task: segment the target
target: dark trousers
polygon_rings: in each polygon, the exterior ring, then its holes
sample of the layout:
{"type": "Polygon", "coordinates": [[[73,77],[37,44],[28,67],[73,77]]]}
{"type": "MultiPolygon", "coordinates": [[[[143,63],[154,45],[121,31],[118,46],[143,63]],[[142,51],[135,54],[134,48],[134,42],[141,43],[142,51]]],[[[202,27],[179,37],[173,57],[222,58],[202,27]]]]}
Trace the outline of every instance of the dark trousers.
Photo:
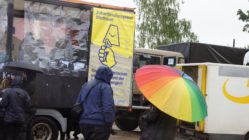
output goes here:
{"type": "Polygon", "coordinates": [[[4,128],[5,130],[4,125],[3,119],[0,119],[0,140],[4,140],[5,138],[5,133],[4,128]]]}
{"type": "Polygon", "coordinates": [[[26,126],[22,123],[5,123],[5,124],[6,140],[26,140],[26,134],[25,127],[23,126],[26,126]]]}
{"type": "Polygon", "coordinates": [[[105,126],[98,126],[85,124],[81,124],[80,127],[82,133],[84,137],[84,140],[108,140],[110,135],[111,129],[109,127],[105,126]]]}
{"type": "Polygon", "coordinates": [[[26,122],[24,127],[26,132],[26,140],[34,140],[34,135],[33,137],[32,129],[33,123],[34,115],[29,115],[31,116],[27,117],[26,122]]]}
{"type": "Polygon", "coordinates": [[[80,127],[78,122],[80,121],[69,120],[71,121],[68,121],[68,128],[66,134],[66,135],[69,140],[70,136],[70,132],[73,131],[74,131],[73,135],[75,139],[79,138],[76,136],[81,133],[80,127]]]}

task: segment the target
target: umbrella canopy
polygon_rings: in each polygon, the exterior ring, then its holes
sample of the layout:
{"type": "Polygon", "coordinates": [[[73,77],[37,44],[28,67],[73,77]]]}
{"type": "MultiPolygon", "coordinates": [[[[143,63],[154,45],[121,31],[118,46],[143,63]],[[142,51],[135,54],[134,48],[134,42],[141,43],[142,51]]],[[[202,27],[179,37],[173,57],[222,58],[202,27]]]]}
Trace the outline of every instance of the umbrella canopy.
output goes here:
{"type": "Polygon", "coordinates": [[[162,111],[178,119],[190,122],[194,122],[202,120],[207,116],[207,107],[205,101],[199,88],[193,81],[191,77],[186,74],[178,69],[167,66],[157,65],[146,65],[136,71],[135,78],[137,85],[139,89],[148,100],[155,106],[162,111]]]}

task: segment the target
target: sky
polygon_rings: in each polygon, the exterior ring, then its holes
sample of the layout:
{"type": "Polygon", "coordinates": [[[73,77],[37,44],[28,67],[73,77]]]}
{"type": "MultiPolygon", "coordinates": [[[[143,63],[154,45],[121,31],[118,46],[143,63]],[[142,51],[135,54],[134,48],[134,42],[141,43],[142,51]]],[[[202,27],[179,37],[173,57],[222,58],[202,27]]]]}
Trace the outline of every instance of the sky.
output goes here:
{"type": "MultiPolygon", "coordinates": [[[[243,32],[242,29],[245,24],[242,21],[238,20],[238,16],[236,14],[238,9],[241,9],[245,11],[249,9],[249,0],[183,0],[185,4],[181,4],[179,16],[180,19],[184,18],[190,21],[192,26],[192,30],[198,37],[199,43],[216,44],[214,45],[233,46],[233,39],[235,39],[235,47],[244,47],[249,44],[249,33],[243,32]]],[[[86,0],[84,1],[99,2],[107,4],[113,4],[117,6],[135,7],[133,0],[86,0]]]]}
{"type": "Polygon", "coordinates": [[[245,24],[242,21],[238,20],[238,16],[236,14],[239,8],[245,11],[249,9],[249,0],[184,0],[184,4],[181,6],[181,10],[179,16],[180,18],[184,18],[190,20],[192,27],[192,31],[198,35],[198,38],[201,43],[216,44],[218,45],[231,46],[233,45],[233,39],[235,39],[235,47],[243,47],[249,44],[249,33],[243,32],[242,29],[245,24]]]}

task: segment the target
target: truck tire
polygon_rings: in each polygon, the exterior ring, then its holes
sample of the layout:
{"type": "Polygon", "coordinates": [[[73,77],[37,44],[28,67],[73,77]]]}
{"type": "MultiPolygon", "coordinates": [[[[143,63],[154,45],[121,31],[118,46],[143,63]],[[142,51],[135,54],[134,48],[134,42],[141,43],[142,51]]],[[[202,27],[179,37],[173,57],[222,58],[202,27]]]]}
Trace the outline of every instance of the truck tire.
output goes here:
{"type": "Polygon", "coordinates": [[[32,131],[34,136],[34,140],[57,140],[58,136],[58,132],[59,130],[57,125],[55,121],[52,119],[48,117],[36,117],[33,122],[32,131]]]}
{"type": "Polygon", "coordinates": [[[123,112],[119,112],[116,116],[116,118],[115,123],[118,128],[124,131],[131,131],[137,128],[138,124],[138,117],[134,112],[122,111],[123,112]]]}

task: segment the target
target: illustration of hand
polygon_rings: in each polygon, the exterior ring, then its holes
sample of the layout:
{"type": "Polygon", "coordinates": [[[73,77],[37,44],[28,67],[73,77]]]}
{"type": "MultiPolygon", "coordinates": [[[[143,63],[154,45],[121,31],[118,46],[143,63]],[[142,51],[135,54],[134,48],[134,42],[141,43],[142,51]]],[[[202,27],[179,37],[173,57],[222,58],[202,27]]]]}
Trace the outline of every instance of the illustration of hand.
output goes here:
{"type": "Polygon", "coordinates": [[[112,49],[110,48],[112,47],[108,47],[103,45],[99,50],[99,59],[102,64],[111,68],[112,67],[117,64],[116,63],[116,62],[114,53],[112,49]]]}

